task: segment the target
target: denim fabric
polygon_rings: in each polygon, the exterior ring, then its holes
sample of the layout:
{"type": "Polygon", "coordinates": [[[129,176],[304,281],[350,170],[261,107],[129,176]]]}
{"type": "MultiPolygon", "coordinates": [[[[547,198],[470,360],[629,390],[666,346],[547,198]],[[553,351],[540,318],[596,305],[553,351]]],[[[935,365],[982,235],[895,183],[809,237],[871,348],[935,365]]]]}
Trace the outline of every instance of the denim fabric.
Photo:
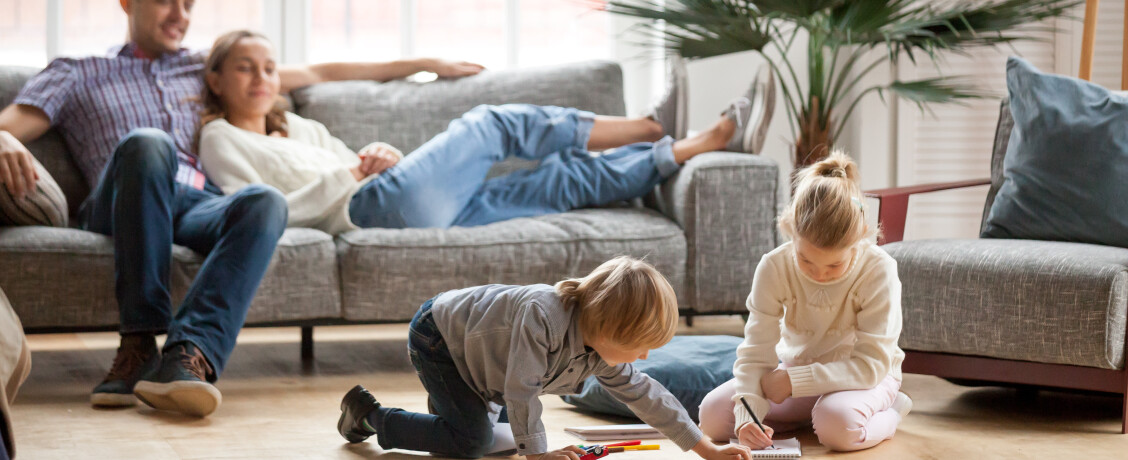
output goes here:
{"type": "Polygon", "coordinates": [[[369,414],[369,422],[377,431],[378,444],[384,449],[396,448],[430,452],[438,455],[471,458],[478,458],[486,455],[493,443],[493,421],[488,405],[462,378],[454,364],[445,342],[431,315],[432,298],[423,304],[410,323],[408,347],[411,360],[429,396],[429,406],[433,414],[414,413],[395,408],[381,407],[369,414]]]}
{"type": "Polygon", "coordinates": [[[499,106],[478,106],[452,122],[446,131],[436,136],[356,192],[350,202],[350,219],[360,227],[404,228],[466,226],[482,225],[507,219],[555,213],[642,196],[665,178],[677,171],[670,137],[656,143],[632,144],[598,156],[585,150],[594,121],[594,114],[570,108],[511,104],[499,106]],[[541,162],[536,169],[517,172],[485,181],[491,166],[511,156],[541,162]]]}
{"type": "MultiPolygon", "coordinates": [[[[5,430],[0,429],[0,460],[10,460],[9,454],[6,445],[6,441],[4,438],[4,434],[5,430]]],[[[2,423],[2,420],[0,420],[0,423],[2,423]]]]}
{"type": "Polygon", "coordinates": [[[230,196],[222,196],[211,183],[203,191],[176,182],[177,153],[171,138],[163,131],[147,128],[131,131],[118,145],[98,184],[79,210],[79,222],[83,229],[111,236],[114,241],[116,295],[119,306],[121,332],[168,332],[165,349],[187,340],[201,349],[212,365],[217,376],[221,373],[245,319],[247,310],[270,261],[288,218],[285,198],[273,188],[259,185],[249,186],[230,196]],[[173,319],[169,291],[169,273],[173,243],[182,245],[207,256],[197,276],[173,319]]]}

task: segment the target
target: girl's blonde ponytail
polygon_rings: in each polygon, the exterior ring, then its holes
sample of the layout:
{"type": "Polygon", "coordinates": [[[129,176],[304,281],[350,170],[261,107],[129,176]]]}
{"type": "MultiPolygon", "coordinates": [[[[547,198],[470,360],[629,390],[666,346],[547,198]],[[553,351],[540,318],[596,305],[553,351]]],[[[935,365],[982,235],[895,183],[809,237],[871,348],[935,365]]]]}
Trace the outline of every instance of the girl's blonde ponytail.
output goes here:
{"type": "Polygon", "coordinates": [[[856,163],[849,156],[836,149],[829,156],[797,173],[794,185],[794,196],[779,218],[779,230],[792,239],[800,238],[820,248],[829,249],[841,249],[852,245],[865,238],[873,238],[877,233],[876,229],[870,229],[866,224],[863,196],[860,189],[860,174],[856,163]]]}

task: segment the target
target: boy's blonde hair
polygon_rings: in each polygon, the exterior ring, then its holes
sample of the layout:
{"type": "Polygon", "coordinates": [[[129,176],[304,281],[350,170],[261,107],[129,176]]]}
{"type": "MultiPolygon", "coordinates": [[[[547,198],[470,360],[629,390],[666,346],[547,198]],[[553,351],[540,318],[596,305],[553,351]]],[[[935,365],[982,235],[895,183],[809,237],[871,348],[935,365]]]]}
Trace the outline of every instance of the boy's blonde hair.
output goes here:
{"type": "Polygon", "coordinates": [[[842,249],[850,246],[865,238],[873,238],[878,231],[867,227],[862,193],[860,189],[858,167],[851,158],[837,149],[824,159],[797,172],[795,177],[793,198],[778,219],[779,230],[792,239],[800,238],[821,249],[842,249]]]}
{"type": "Polygon", "coordinates": [[[619,256],[602,264],[585,277],[560,281],[554,286],[566,307],[579,309],[579,327],[584,337],[602,337],[614,344],[629,348],[646,347],[652,349],[660,347],[669,342],[675,334],[679,316],[677,300],[673,288],[662,274],[649,263],[627,256],[619,256]]]}

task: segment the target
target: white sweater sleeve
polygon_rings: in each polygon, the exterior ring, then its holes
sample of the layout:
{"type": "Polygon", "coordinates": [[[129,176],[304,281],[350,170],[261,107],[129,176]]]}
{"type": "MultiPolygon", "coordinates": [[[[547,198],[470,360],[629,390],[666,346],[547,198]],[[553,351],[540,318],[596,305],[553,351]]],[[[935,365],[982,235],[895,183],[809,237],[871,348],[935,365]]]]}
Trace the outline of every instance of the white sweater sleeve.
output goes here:
{"type": "MultiPolygon", "coordinates": [[[[205,128],[201,133],[199,152],[201,163],[209,178],[228,195],[249,184],[256,183],[271,184],[269,178],[263,178],[260,172],[270,170],[264,163],[271,160],[271,156],[261,151],[267,147],[257,143],[246,142],[226,129],[209,129],[205,128]]],[[[284,194],[289,210],[288,227],[314,227],[338,211],[340,203],[350,198],[353,186],[357,181],[348,168],[344,166],[327,170],[314,180],[301,187],[284,194]]]]}
{"type": "Polygon", "coordinates": [[[801,397],[819,395],[837,391],[869,389],[874,387],[891,372],[902,325],[901,310],[901,284],[897,275],[896,261],[889,258],[865,274],[857,292],[857,317],[856,341],[851,355],[845,360],[822,364],[818,363],[788,368],[793,397],[801,397]]]}
{"type": "Polygon", "coordinates": [[[734,412],[737,428],[752,420],[739,398],[744,397],[761,421],[768,415],[770,404],[764,397],[760,382],[761,377],[778,367],[779,360],[776,349],[781,337],[780,324],[784,312],[782,298],[786,283],[778,273],[778,269],[767,256],[763,256],[754,276],[752,290],[747,300],[747,307],[750,314],[744,330],[745,341],[737,347],[737,358],[734,364],[735,390],[734,403],[734,412]]]}

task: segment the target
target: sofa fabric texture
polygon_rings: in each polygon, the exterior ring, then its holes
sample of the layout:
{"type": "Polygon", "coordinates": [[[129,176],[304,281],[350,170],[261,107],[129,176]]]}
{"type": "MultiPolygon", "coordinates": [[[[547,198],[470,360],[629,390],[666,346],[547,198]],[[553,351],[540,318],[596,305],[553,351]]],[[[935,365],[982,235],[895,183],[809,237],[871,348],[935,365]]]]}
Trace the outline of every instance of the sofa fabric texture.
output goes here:
{"type": "Polygon", "coordinates": [[[1128,302],[1128,249],[1076,243],[994,239],[968,239],[964,240],[923,240],[892,243],[882,247],[897,260],[903,291],[903,322],[900,346],[907,350],[939,352],[1007,359],[1114,369],[1124,368],[1125,330],[1125,307],[1128,302]]]}

